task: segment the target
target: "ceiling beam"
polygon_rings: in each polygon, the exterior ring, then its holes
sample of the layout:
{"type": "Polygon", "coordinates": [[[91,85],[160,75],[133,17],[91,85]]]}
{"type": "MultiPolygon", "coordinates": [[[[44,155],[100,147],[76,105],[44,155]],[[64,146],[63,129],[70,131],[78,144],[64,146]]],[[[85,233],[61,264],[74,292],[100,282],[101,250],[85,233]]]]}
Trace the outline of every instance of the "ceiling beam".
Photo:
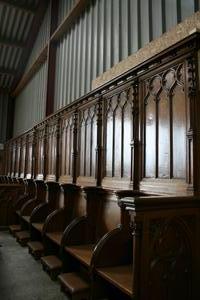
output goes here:
{"type": "Polygon", "coordinates": [[[14,81],[12,88],[12,90],[15,90],[22,77],[25,70],[26,65],[28,61],[29,56],[32,50],[34,44],[41,25],[47,8],[49,0],[42,0],[44,1],[40,1],[37,10],[37,12],[33,20],[28,39],[26,43],[25,48],[23,52],[22,58],[20,62],[20,67],[18,70],[17,75],[14,81]]]}
{"type": "Polygon", "coordinates": [[[2,67],[0,67],[0,74],[4,75],[8,75],[15,76],[16,74],[16,70],[2,67]]]}
{"type": "Polygon", "coordinates": [[[6,38],[0,37],[0,45],[10,46],[13,47],[20,48],[24,48],[25,46],[25,44],[21,42],[19,42],[16,40],[6,38]]]}
{"type": "Polygon", "coordinates": [[[35,61],[32,65],[27,72],[27,73],[24,74],[16,88],[12,93],[11,95],[13,98],[18,96],[19,94],[27,84],[37,72],[47,59],[48,51],[48,46],[46,46],[40,53],[35,61]]]}
{"type": "Polygon", "coordinates": [[[56,30],[51,37],[51,41],[55,41],[54,42],[58,41],[76,20],[81,14],[83,12],[90,1],[91,0],[77,0],[74,5],[58,28],[56,30]]]}
{"type": "Polygon", "coordinates": [[[8,6],[11,7],[21,10],[25,12],[32,13],[30,14],[35,14],[36,12],[36,7],[31,5],[23,4],[20,3],[20,1],[6,0],[0,0],[0,4],[3,4],[8,6]]]}

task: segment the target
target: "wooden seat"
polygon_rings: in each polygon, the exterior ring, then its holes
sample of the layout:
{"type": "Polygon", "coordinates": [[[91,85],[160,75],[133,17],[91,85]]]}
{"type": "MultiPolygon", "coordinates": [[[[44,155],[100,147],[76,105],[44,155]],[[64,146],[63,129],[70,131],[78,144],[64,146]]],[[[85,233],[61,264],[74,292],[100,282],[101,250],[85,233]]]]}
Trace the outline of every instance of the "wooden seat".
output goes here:
{"type": "Polygon", "coordinates": [[[30,216],[22,216],[22,218],[25,222],[30,223],[30,216]]]}
{"type": "Polygon", "coordinates": [[[59,255],[62,238],[66,227],[70,224],[71,221],[78,217],[85,215],[86,211],[86,201],[83,196],[81,188],[73,184],[61,184],[61,188],[64,193],[64,200],[63,207],[55,211],[49,216],[45,222],[43,233],[43,238],[45,246],[46,254],[49,255],[56,254],[54,255],[59,255]]]}
{"type": "Polygon", "coordinates": [[[59,200],[60,198],[60,186],[58,182],[56,182],[50,181],[52,182],[47,182],[45,183],[47,188],[47,194],[46,201],[42,203],[35,207],[31,214],[30,218],[30,222],[31,226],[30,227],[31,235],[31,239],[34,240],[38,240],[42,241],[42,235],[44,227],[43,226],[49,215],[58,209],[60,204],[59,200]]]}
{"type": "Polygon", "coordinates": [[[30,235],[29,231],[18,231],[20,232],[16,232],[16,238],[19,243],[23,246],[26,246],[27,243],[30,239],[30,235]]]}
{"type": "Polygon", "coordinates": [[[43,254],[44,256],[44,247],[42,243],[38,241],[31,241],[27,243],[27,244],[29,251],[30,254],[34,256],[33,257],[36,259],[39,259],[43,254]]]}
{"type": "Polygon", "coordinates": [[[62,266],[62,262],[57,256],[53,255],[48,255],[50,256],[44,256],[41,258],[41,262],[43,266],[43,269],[48,272],[52,280],[55,280],[60,273],[61,273],[62,266]]]}
{"type": "Polygon", "coordinates": [[[65,292],[70,295],[72,300],[81,300],[85,299],[85,300],[89,299],[90,286],[87,280],[84,278],[82,274],[78,273],[65,273],[58,276],[58,277],[61,284],[61,290],[65,292]]]}
{"type": "Polygon", "coordinates": [[[32,223],[32,226],[37,230],[40,232],[42,232],[42,231],[44,224],[45,223],[32,223]]]}
{"type": "Polygon", "coordinates": [[[94,247],[94,245],[92,244],[87,244],[89,245],[85,245],[71,246],[65,247],[65,250],[76,258],[81,261],[84,265],[89,266],[91,261],[93,251],[94,247]]]}
{"type": "Polygon", "coordinates": [[[133,282],[133,273],[132,266],[130,265],[125,265],[121,266],[107,267],[97,269],[97,273],[113,285],[120,289],[121,291],[125,293],[129,296],[132,296],[133,282]]]}
{"type": "Polygon", "coordinates": [[[49,239],[50,239],[58,245],[60,246],[61,245],[62,233],[63,232],[50,232],[52,233],[48,233],[46,234],[49,239]]]}

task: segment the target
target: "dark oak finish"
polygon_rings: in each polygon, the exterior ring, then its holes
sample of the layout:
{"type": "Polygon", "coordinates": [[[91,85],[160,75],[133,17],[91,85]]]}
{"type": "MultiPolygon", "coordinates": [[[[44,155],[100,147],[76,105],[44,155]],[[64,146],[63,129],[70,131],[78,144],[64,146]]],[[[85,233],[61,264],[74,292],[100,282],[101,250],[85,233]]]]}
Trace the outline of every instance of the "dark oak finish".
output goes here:
{"type": "MultiPolygon", "coordinates": [[[[81,291],[82,282],[78,275],[87,277],[86,291],[88,296],[88,286],[90,286],[90,299],[135,299],[146,300],[157,299],[174,300],[178,299],[189,300],[198,300],[199,272],[200,268],[199,253],[200,248],[199,237],[200,230],[199,221],[200,162],[199,155],[200,151],[199,63],[200,33],[194,33],[180,42],[110,82],[86,95],[47,118],[23,135],[9,141],[6,146],[6,174],[12,177],[19,175],[58,181],[62,183],[79,184],[80,188],[74,185],[76,197],[73,198],[72,189],[65,189],[66,199],[61,201],[59,183],[49,182],[49,188],[54,186],[52,194],[54,198],[34,209],[30,219],[33,239],[41,238],[45,230],[47,252],[61,245],[60,257],[63,261],[63,269],[74,274],[61,277],[62,285],[74,298],[81,291]],[[87,203],[86,208],[82,207],[80,213],[78,208],[85,195],[87,203]],[[63,226],[67,226],[62,237],[63,226]],[[125,197],[134,197],[124,200],[119,200],[125,197]],[[122,272],[120,277],[115,273],[122,272]]],[[[13,178],[7,177],[8,182],[13,182],[13,178]]]]}

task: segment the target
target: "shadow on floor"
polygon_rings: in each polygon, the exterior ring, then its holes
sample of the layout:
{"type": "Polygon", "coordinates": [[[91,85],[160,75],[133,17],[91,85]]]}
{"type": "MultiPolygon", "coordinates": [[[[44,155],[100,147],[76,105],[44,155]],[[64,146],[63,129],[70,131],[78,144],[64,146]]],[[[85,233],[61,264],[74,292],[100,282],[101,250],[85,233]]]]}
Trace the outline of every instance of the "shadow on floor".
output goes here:
{"type": "Polygon", "coordinates": [[[36,261],[32,258],[28,252],[27,248],[21,247],[15,240],[7,231],[0,231],[0,243],[3,247],[0,247],[0,299],[3,300],[66,300],[68,299],[65,295],[60,292],[60,286],[57,282],[53,282],[49,277],[42,269],[40,261],[36,261]]]}

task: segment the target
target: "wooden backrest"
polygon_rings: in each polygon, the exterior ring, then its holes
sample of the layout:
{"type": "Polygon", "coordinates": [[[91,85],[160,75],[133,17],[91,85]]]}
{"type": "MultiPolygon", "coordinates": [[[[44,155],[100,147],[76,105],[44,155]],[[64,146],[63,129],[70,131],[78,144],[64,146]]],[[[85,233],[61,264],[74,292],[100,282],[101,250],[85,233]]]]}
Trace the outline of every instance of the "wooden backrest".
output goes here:
{"type": "Polygon", "coordinates": [[[51,209],[56,209],[60,207],[60,193],[61,189],[59,184],[58,182],[50,181],[48,182],[46,182],[48,194],[47,199],[48,204],[51,209]]]}
{"type": "Polygon", "coordinates": [[[74,219],[78,217],[83,216],[86,214],[86,200],[82,192],[82,190],[79,186],[72,184],[61,184],[61,186],[64,192],[64,208],[66,211],[66,218],[67,218],[69,222],[74,219]]]}
{"type": "Polygon", "coordinates": [[[27,195],[30,199],[35,198],[36,194],[36,185],[34,180],[32,179],[26,179],[26,183],[27,183],[26,187],[26,191],[27,195]]]}
{"type": "Polygon", "coordinates": [[[37,201],[40,202],[40,203],[45,201],[46,199],[47,187],[44,181],[42,180],[35,180],[36,187],[37,193],[37,201]]]}
{"type": "Polygon", "coordinates": [[[97,241],[106,233],[112,230],[122,223],[122,219],[124,223],[128,223],[127,218],[129,219],[127,212],[122,212],[121,208],[118,205],[117,201],[118,199],[113,191],[100,188],[88,187],[83,189],[86,193],[87,205],[87,214],[89,221],[90,227],[93,232],[94,236],[94,240],[97,241]],[[126,217],[121,215],[125,213],[126,217]]]}

